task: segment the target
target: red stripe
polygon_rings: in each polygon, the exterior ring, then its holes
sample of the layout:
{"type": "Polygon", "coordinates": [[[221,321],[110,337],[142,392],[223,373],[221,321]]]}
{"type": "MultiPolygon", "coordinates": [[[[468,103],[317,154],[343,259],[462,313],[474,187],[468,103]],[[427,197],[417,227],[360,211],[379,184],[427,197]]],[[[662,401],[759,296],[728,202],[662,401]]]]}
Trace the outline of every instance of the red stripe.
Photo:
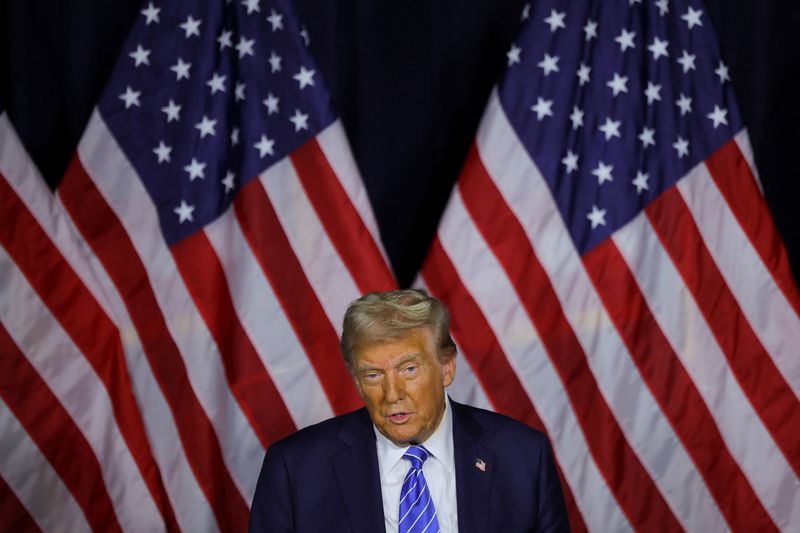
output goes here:
{"type": "Polygon", "coordinates": [[[121,531],[110,497],[104,484],[100,465],[89,443],[55,396],[11,338],[4,326],[0,323],[0,384],[0,396],[58,474],[83,511],[91,527],[97,531],[121,531]]]}
{"type": "Polygon", "coordinates": [[[254,179],[240,191],[234,202],[235,213],[246,239],[269,281],[284,311],[300,341],[319,379],[335,413],[339,414],[353,410],[363,405],[338,349],[338,337],[317,296],[307,279],[260,181],[254,179]]]}
{"type": "Polygon", "coordinates": [[[200,230],[171,247],[173,255],[195,303],[217,344],[225,370],[227,381],[243,412],[265,446],[293,432],[297,429],[280,395],[262,363],[251,341],[240,322],[231,297],[229,287],[221,264],[205,233],[200,230]]]}
{"type": "Polygon", "coordinates": [[[303,187],[331,241],[362,293],[395,289],[396,283],[376,243],[330,165],[315,138],[313,138],[291,154],[291,160],[303,187]]]}
{"type": "Polygon", "coordinates": [[[560,376],[574,411],[583,430],[592,454],[624,512],[635,529],[646,531],[678,531],[682,528],[655,484],[626,440],[601,392],[588,363],[585,353],[561,308],[560,302],[520,223],[505,202],[479,158],[477,148],[473,145],[459,181],[459,185],[465,205],[478,228],[504,268],[560,376]]]}
{"type": "Polygon", "coordinates": [[[796,312],[800,315],[800,296],[791,271],[786,250],[775,227],[764,198],[748,164],[735,141],[731,140],[709,157],[705,162],[709,172],[743,230],[766,267],[771,272],[776,283],[796,312]]]}
{"type": "Polygon", "coordinates": [[[597,290],[647,385],[692,459],[732,530],[737,531],[768,531],[777,529],[725,444],[712,416],[696,387],[667,340],[651,312],[628,266],[613,241],[609,239],[584,256],[584,262],[597,290]]]}
{"type": "Polygon", "coordinates": [[[33,519],[28,511],[19,500],[13,490],[9,487],[1,475],[0,477],[0,531],[4,531],[26,533],[40,532],[41,530],[33,519]]]}
{"type": "Polygon", "coordinates": [[[178,525],[150,447],[133,392],[117,328],[41,228],[27,208],[0,174],[0,199],[4,216],[16,223],[0,225],[0,240],[39,296],[79,349],[102,381],[111,401],[116,422],[149,490],[169,529],[177,531],[178,525]]]}
{"type": "Polygon", "coordinates": [[[187,459],[213,511],[222,530],[243,531],[248,520],[248,507],[235,485],[223,461],[221,449],[215,432],[205,412],[197,399],[189,381],[185,364],[165,322],[143,264],[122,224],[95,186],[77,158],[71,164],[59,189],[62,201],[85,239],[104,266],[124,300],[126,307],[140,339],[154,375],[170,407],[187,459]]]}
{"type": "MultiPolygon", "coordinates": [[[[451,317],[451,330],[481,385],[496,411],[504,413],[541,431],[546,432],[544,425],[524,389],[517,375],[511,367],[497,339],[474,299],[467,290],[437,236],[433,242],[422,270],[426,284],[436,296],[446,303],[447,307],[454,310],[451,317]]],[[[561,469],[557,464],[572,531],[577,532],[588,531],[570,488],[563,477],[561,469]]]]}
{"type": "Polygon", "coordinates": [[[800,405],[797,399],[759,341],[723,278],[706,246],[687,206],[677,189],[673,187],[665,192],[645,210],[661,241],[691,292],[745,393],[784,454],[796,475],[800,475],[800,440],[796,434],[800,425],[800,405]]]}

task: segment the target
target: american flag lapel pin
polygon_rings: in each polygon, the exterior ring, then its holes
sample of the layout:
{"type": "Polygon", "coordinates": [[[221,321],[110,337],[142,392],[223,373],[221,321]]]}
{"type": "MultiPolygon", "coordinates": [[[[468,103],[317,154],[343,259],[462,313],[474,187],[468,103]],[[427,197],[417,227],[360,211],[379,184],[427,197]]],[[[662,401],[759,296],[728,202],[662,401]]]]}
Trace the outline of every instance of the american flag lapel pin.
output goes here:
{"type": "Polygon", "coordinates": [[[485,461],[480,458],[476,458],[475,463],[475,467],[481,471],[484,472],[486,471],[486,465],[485,461]]]}

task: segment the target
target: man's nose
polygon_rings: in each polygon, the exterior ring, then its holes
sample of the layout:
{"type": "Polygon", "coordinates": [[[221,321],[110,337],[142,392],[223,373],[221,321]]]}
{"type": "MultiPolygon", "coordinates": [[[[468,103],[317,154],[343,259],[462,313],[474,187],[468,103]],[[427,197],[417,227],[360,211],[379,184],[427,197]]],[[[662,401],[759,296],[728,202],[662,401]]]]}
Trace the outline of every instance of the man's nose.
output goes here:
{"type": "Polygon", "coordinates": [[[385,399],[387,403],[395,403],[398,401],[403,399],[405,395],[405,388],[403,380],[399,375],[393,373],[389,373],[384,381],[385,390],[384,391],[385,399]]]}

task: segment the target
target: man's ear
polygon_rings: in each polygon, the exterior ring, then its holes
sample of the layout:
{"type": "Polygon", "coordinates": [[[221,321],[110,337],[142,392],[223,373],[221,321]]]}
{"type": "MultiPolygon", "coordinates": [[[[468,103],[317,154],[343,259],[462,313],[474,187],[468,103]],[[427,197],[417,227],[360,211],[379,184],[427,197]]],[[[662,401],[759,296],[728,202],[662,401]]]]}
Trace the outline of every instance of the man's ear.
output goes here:
{"type": "Polygon", "coordinates": [[[455,376],[456,368],[456,354],[455,352],[451,354],[444,354],[442,359],[443,373],[443,387],[448,387],[453,381],[455,376]]]}

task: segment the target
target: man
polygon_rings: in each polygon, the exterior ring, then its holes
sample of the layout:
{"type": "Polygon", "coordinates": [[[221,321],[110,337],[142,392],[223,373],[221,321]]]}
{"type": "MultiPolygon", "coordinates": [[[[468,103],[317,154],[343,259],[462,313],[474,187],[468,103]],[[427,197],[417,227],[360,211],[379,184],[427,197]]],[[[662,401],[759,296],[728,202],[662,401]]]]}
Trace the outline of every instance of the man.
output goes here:
{"type": "Polygon", "coordinates": [[[442,303],[421,290],[403,290],[370,294],[353,302],[346,311],[341,344],[343,356],[366,407],[309,427],[269,447],[261,472],[251,509],[250,532],[400,532],[569,531],[563,497],[547,438],[541,433],[502,415],[448,401],[444,389],[452,383],[456,369],[456,348],[449,331],[449,314],[442,303]]]}

